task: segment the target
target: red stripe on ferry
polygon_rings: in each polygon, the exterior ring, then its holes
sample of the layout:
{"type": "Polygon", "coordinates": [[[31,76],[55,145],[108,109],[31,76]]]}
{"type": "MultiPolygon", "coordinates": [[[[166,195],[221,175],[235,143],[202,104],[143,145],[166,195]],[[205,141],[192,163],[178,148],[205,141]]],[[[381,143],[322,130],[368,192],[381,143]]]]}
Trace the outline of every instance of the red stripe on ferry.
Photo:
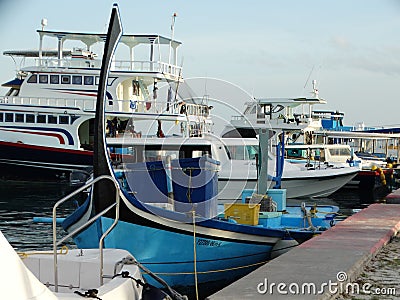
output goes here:
{"type": "Polygon", "coordinates": [[[88,96],[97,97],[97,93],[91,93],[77,92],[61,91],[59,92],[62,93],[71,94],[75,95],[88,96]]]}
{"type": "Polygon", "coordinates": [[[22,143],[6,142],[0,141],[0,146],[16,147],[21,148],[25,148],[39,150],[68,153],[75,154],[81,154],[91,156],[93,155],[93,151],[83,150],[66,149],[51,147],[43,146],[31,145],[22,143]]]}
{"type": "Polygon", "coordinates": [[[65,144],[65,143],[64,139],[62,135],[56,133],[52,133],[36,132],[26,131],[22,130],[8,129],[3,129],[1,130],[13,132],[26,133],[36,135],[49,136],[58,138],[60,144],[65,144]]]}

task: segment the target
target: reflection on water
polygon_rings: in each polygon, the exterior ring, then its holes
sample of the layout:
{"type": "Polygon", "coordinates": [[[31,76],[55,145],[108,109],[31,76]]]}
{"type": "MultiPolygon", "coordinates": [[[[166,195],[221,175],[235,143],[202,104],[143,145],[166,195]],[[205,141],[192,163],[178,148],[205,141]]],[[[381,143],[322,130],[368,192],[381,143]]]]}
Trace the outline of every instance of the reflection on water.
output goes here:
{"type": "MultiPolygon", "coordinates": [[[[32,183],[8,181],[4,181],[0,180],[0,229],[13,247],[20,251],[35,250],[44,250],[52,248],[52,224],[33,223],[33,217],[51,217],[53,205],[59,200],[70,192],[71,188],[65,184],[56,184],[32,183]]],[[[71,213],[74,209],[74,202],[68,202],[57,211],[57,217],[62,217],[71,213]]],[[[58,237],[63,232],[60,226],[58,230],[58,237]]]]}

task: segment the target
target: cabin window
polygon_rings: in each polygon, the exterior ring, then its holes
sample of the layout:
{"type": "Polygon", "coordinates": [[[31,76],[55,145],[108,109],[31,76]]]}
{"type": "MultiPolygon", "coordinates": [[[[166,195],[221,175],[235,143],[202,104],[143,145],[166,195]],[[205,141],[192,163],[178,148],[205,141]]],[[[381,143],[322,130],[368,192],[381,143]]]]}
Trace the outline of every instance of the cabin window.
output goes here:
{"type": "Polygon", "coordinates": [[[64,84],[70,84],[71,82],[71,76],[69,75],[62,75],[61,78],[61,83],[64,84]]]}
{"type": "Polygon", "coordinates": [[[37,118],[37,123],[46,123],[46,115],[38,115],[37,118]]]}
{"type": "Polygon", "coordinates": [[[42,74],[40,75],[39,76],[39,83],[44,84],[48,84],[48,75],[44,75],[42,74]]]}
{"type": "Polygon", "coordinates": [[[69,116],[59,116],[59,124],[69,124],[69,116]]]}
{"type": "Polygon", "coordinates": [[[51,124],[57,124],[57,117],[52,115],[48,115],[48,123],[51,124]]]}
{"type": "Polygon", "coordinates": [[[0,122],[3,122],[4,118],[4,117],[3,113],[0,113],[0,122]]]}
{"type": "Polygon", "coordinates": [[[93,85],[94,83],[94,77],[92,76],[84,76],[84,85],[93,85]]]}
{"type": "Polygon", "coordinates": [[[37,83],[37,76],[38,75],[34,74],[30,76],[27,82],[30,83],[37,83]]]}
{"type": "Polygon", "coordinates": [[[95,79],[95,84],[98,85],[99,83],[99,76],[96,76],[95,79]]]}
{"type": "Polygon", "coordinates": [[[24,114],[17,113],[16,115],[15,113],[15,122],[24,122],[24,114]]]}
{"type": "Polygon", "coordinates": [[[72,84],[78,85],[82,85],[82,76],[74,75],[72,77],[72,84]]]}
{"type": "Polygon", "coordinates": [[[53,84],[59,84],[59,75],[50,75],[50,83],[53,84]]]}
{"type": "Polygon", "coordinates": [[[5,113],[5,122],[14,122],[14,114],[12,113],[5,113]]]}
{"type": "Polygon", "coordinates": [[[27,114],[26,117],[26,123],[34,123],[35,121],[35,115],[33,114],[27,114]]]}

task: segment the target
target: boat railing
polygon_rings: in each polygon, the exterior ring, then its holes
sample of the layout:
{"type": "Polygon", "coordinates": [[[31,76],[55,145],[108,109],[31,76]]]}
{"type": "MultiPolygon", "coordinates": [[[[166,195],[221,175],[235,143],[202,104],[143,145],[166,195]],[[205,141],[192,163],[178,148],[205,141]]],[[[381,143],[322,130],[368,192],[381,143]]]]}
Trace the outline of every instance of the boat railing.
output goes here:
{"type": "MultiPolygon", "coordinates": [[[[106,113],[120,112],[125,113],[158,114],[185,115],[205,118],[209,117],[209,108],[207,105],[191,103],[175,102],[152,100],[114,100],[108,99],[106,107],[106,113]]],[[[40,106],[53,107],[65,109],[75,108],[79,108],[84,111],[90,112],[95,111],[96,99],[95,97],[88,99],[58,98],[32,97],[6,96],[4,97],[0,97],[0,103],[19,105],[40,106]]]]}
{"type": "MultiPolygon", "coordinates": [[[[145,61],[137,60],[133,61],[129,60],[112,60],[111,71],[127,71],[142,72],[157,72],[165,74],[171,75],[177,78],[181,76],[182,68],[178,66],[160,61],[145,61]]],[[[64,58],[60,59],[56,58],[36,58],[35,61],[35,65],[39,67],[48,68],[94,68],[99,69],[102,63],[101,59],[77,58],[64,58]]]]}
{"type": "MultiPolygon", "coordinates": [[[[103,242],[105,238],[111,231],[116,225],[119,219],[119,205],[120,203],[118,182],[111,176],[107,175],[102,175],[84,185],[58,201],[56,203],[53,207],[52,216],[53,238],[54,271],[54,280],[55,292],[58,292],[58,276],[57,247],[70,238],[82,230],[90,225],[113,208],[115,206],[115,217],[114,221],[110,227],[104,232],[99,241],[100,263],[100,284],[103,285],[103,267],[104,263],[103,254],[103,242]],[[99,213],[92,217],[83,224],[75,229],[67,235],[58,241],[57,240],[57,208],[62,204],[69,200],[76,195],[84,191],[88,188],[94,186],[94,184],[102,180],[108,180],[112,181],[115,187],[116,192],[115,197],[116,197],[115,202],[109,206],[99,213]]],[[[92,198],[93,193],[91,193],[92,198]]]]}

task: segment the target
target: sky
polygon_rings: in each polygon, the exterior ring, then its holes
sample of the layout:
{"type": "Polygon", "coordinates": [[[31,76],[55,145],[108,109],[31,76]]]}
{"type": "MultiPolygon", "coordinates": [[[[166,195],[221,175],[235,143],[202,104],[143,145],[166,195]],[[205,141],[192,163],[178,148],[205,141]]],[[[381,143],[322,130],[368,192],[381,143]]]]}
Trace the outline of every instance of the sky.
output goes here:
{"type": "MultiPolygon", "coordinates": [[[[170,29],[172,13],[177,13],[173,37],[183,43],[179,50],[179,64],[183,65],[183,78],[206,77],[221,79],[240,87],[255,98],[279,97],[299,97],[310,96],[312,79],[316,79],[320,97],[327,100],[328,104],[316,106],[318,110],[337,110],[345,113],[344,124],[350,126],[362,121],[368,126],[400,126],[400,0],[285,0],[213,1],[209,0],[197,1],[169,0],[138,1],[78,0],[63,1],[39,0],[32,1],[13,0],[0,0],[0,82],[4,83],[15,77],[15,65],[11,59],[2,55],[5,50],[37,49],[39,44],[36,30],[40,28],[40,20],[45,17],[48,21],[47,30],[106,32],[112,4],[118,2],[125,33],[156,33],[169,37],[171,33],[170,29]]],[[[243,111],[243,102],[232,103],[239,111],[243,111]]],[[[2,95],[7,91],[2,87],[2,95]]]]}

